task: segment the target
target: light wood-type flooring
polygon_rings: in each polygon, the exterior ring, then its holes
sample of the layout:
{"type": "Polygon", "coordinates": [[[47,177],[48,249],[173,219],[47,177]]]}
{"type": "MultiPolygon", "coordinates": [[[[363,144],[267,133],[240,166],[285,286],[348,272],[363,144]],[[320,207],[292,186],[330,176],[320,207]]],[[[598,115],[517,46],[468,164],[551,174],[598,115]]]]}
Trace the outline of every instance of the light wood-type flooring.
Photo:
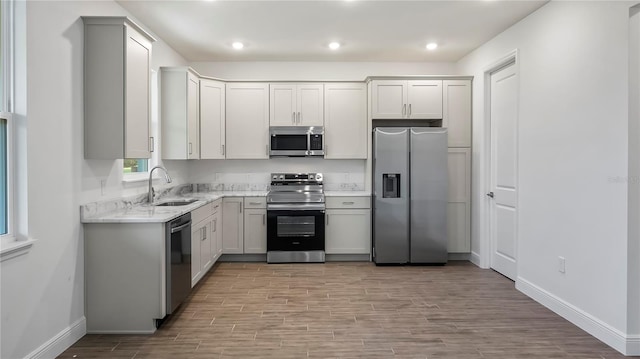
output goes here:
{"type": "Polygon", "coordinates": [[[62,354],[61,358],[374,358],[624,358],[620,354],[515,289],[513,282],[491,270],[482,270],[468,262],[450,262],[445,266],[406,266],[378,267],[371,263],[333,263],[322,264],[220,263],[201,281],[178,311],[153,335],[87,335],[62,354]]]}

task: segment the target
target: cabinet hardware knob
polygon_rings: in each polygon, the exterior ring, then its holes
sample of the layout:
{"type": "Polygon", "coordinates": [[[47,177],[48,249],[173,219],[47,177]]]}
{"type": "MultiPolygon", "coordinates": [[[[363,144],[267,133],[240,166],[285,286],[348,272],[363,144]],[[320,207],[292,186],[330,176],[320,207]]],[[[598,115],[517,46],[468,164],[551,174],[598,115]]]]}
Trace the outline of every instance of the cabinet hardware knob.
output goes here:
{"type": "Polygon", "coordinates": [[[494,192],[490,192],[485,195],[489,196],[487,197],[494,198],[494,192]]]}

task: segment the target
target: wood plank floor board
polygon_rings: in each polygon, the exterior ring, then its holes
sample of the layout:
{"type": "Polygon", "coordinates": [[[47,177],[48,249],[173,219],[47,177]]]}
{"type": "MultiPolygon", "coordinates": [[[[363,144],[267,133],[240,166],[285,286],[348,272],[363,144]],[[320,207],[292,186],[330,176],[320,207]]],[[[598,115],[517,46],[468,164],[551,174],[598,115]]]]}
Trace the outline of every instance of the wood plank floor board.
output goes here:
{"type": "Polygon", "coordinates": [[[427,359],[585,358],[608,359],[625,357],[516,290],[513,282],[490,270],[482,270],[467,262],[451,262],[444,266],[378,266],[364,262],[353,263],[335,262],[315,264],[219,263],[204,277],[177,311],[152,335],[87,335],[61,354],[59,358],[155,358],[208,358],[359,358],[427,359]]]}

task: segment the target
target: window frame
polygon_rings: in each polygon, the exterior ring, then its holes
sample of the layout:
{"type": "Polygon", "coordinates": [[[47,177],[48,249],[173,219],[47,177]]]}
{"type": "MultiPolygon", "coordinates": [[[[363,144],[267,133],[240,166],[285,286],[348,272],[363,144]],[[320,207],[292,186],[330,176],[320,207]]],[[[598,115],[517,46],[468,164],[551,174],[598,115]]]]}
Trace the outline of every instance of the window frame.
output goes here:
{"type": "Polygon", "coordinates": [[[15,89],[14,85],[15,81],[14,64],[15,58],[15,37],[14,32],[15,16],[14,1],[2,1],[0,5],[0,20],[2,28],[0,32],[0,69],[2,77],[0,99],[0,116],[7,121],[6,136],[7,140],[6,145],[6,184],[7,232],[0,235],[3,246],[7,243],[15,241],[15,203],[14,199],[15,187],[15,171],[14,130],[13,117],[15,89]]]}

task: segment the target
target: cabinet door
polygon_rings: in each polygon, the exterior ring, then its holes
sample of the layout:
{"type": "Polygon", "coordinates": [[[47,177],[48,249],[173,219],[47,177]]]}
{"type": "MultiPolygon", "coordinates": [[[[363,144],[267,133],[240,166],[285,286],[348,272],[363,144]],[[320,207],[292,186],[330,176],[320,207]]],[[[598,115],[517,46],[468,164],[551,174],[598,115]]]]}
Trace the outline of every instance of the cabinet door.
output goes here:
{"type": "Polygon", "coordinates": [[[268,159],[269,100],[268,84],[260,83],[227,83],[226,88],[226,159],[268,159]]]}
{"type": "Polygon", "coordinates": [[[188,143],[188,159],[199,159],[199,102],[199,79],[189,71],[188,75],[187,90],[187,121],[188,143]]]}
{"type": "Polygon", "coordinates": [[[209,217],[204,224],[202,237],[200,244],[200,263],[202,272],[202,276],[204,276],[213,264],[212,257],[212,242],[213,238],[212,233],[213,226],[212,224],[213,218],[209,217]]]}
{"type": "Polygon", "coordinates": [[[344,83],[340,84],[325,84],[325,159],[366,159],[368,142],[366,98],[367,94],[366,85],[362,83],[344,83]]]}
{"type": "Polygon", "coordinates": [[[326,209],[325,234],[325,250],[327,254],[369,254],[371,246],[371,214],[370,210],[366,209],[342,210],[344,209],[326,209]]]}
{"type": "Polygon", "coordinates": [[[212,223],[212,264],[216,262],[219,258],[222,253],[222,230],[221,211],[217,211],[213,216],[212,223]]]}
{"type": "Polygon", "coordinates": [[[267,249],[266,240],[267,235],[266,224],[266,209],[246,209],[244,215],[244,254],[265,254],[267,249]]]}
{"type": "Polygon", "coordinates": [[[414,119],[442,119],[442,80],[414,80],[408,81],[407,104],[408,102],[407,114],[407,118],[414,119]]]}
{"type": "Polygon", "coordinates": [[[151,158],[150,147],[150,65],[151,49],[147,41],[143,41],[138,33],[127,27],[126,50],[125,91],[125,126],[124,141],[125,145],[124,152],[125,158],[151,158]]]}
{"type": "Polygon", "coordinates": [[[297,122],[296,114],[297,110],[296,105],[296,84],[269,84],[270,92],[270,126],[294,126],[297,122]]]}
{"type": "Polygon", "coordinates": [[[470,199],[471,183],[471,152],[470,148],[449,148],[448,153],[448,167],[449,177],[448,186],[449,190],[448,199],[448,251],[452,253],[466,253],[470,252],[470,237],[471,227],[470,223],[471,207],[470,199]]]}
{"type": "Polygon", "coordinates": [[[300,126],[324,126],[324,84],[299,84],[297,87],[297,119],[296,124],[300,126]]]}
{"type": "Polygon", "coordinates": [[[222,229],[222,245],[223,253],[228,254],[242,254],[244,250],[243,239],[243,198],[240,197],[236,198],[223,198],[223,209],[222,218],[223,222],[222,229]]]}
{"type": "Polygon", "coordinates": [[[401,80],[375,80],[371,82],[372,90],[372,106],[371,110],[373,119],[400,119],[405,118],[407,111],[407,81],[401,80]]]}
{"type": "Polygon", "coordinates": [[[223,82],[205,79],[200,79],[200,159],[225,159],[225,85],[223,82]]]}
{"type": "Polygon", "coordinates": [[[192,228],[191,241],[191,274],[192,280],[191,287],[195,286],[202,275],[201,264],[201,243],[203,235],[203,227],[199,225],[192,228]]]}
{"type": "Polygon", "coordinates": [[[448,128],[448,147],[471,147],[471,80],[443,80],[443,122],[442,127],[448,128]]]}

